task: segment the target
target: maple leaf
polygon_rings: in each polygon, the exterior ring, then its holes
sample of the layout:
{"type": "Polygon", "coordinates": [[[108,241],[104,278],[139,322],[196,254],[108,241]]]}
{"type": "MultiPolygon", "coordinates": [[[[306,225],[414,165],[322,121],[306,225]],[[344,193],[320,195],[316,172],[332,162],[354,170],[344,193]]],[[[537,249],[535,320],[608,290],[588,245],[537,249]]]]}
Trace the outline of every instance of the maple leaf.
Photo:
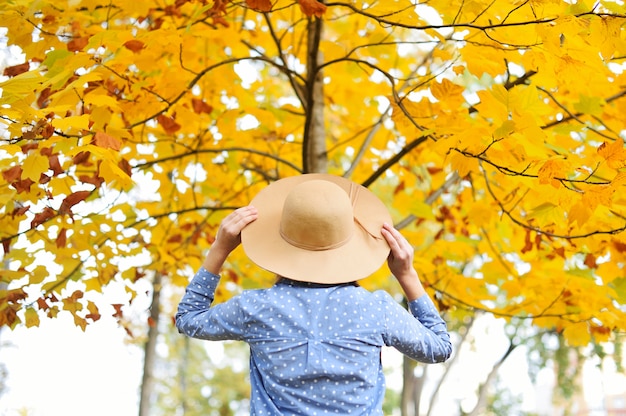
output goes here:
{"type": "Polygon", "coordinates": [[[56,247],[59,248],[66,247],[67,234],[67,230],[66,228],[62,228],[59,232],[55,241],[56,247]]]}
{"type": "Polygon", "coordinates": [[[49,169],[49,162],[47,157],[40,154],[34,153],[29,156],[24,162],[23,166],[22,179],[30,179],[34,181],[39,181],[41,175],[49,169]]]}
{"type": "Polygon", "coordinates": [[[122,304],[111,304],[111,305],[114,309],[114,313],[111,315],[114,317],[118,319],[118,320],[123,318],[123,311],[122,309],[124,305],[122,304]]]}
{"type": "Polygon", "coordinates": [[[570,223],[575,222],[580,226],[583,226],[589,219],[593,213],[593,212],[589,206],[582,202],[573,205],[568,213],[568,220],[570,223]]]}
{"type": "Polygon", "coordinates": [[[297,0],[303,13],[308,16],[315,16],[319,18],[323,16],[326,11],[327,7],[322,3],[316,0],[297,0]]]}
{"type": "Polygon", "coordinates": [[[93,142],[95,145],[103,148],[112,149],[118,152],[121,148],[121,141],[114,137],[106,133],[102,132],[98,132],[94,135],[93,142]]]}
{"type": "Polygon", "coordinates": [[[192,101],[192,105],[194,112],[198,114],[203,113],[205,113],[209,114],[213,111],[213,107],[208,104],[203,100],[195,98],[193,98],[192,101]]]}
{"type": "Polygon", "coordinates": [[[86,318],[88,318],[92,320],[92,321],[96,321],[100,319],[101,317],[97,306],[90,299],[87,304],[87,308],[89,312],[86,316],[86,318]]]}
{"type": "Polygon", "coordinates": [[[605,141],[598,147],[597,151],[599,155],[603,157],[606,161],[609,167],[616,169],[626,166],[626,149],[624,149],[624,141],[621,139],[617,139],[612,143],[608,145],[605,141]]]}
{"type": "Polygon", "coordinates": [[[587,267],[592,268],[597,268],[596,258],[593,254],[589,253],[585,256],[585,260],[584,263],[587,267]]]}
{"type": "Polygon", "coordinates": [[[271,1],[269,0],[246,0],[246,2],[247,6],[257,11],[263,12],[267,12],[271,11],[272,7],[271,1]]]}
{"type": "Polygon", "coordinates": [[[586,323],[576,323],[566,327],[563,331],[563,335],[568,342],[569,345],[574,346],[582,346],[587,345],[591,341],[591,337],[586,323]]]}
{"type": "Polygon", "coordinates": [[[562,161],[555,159],[550,159],[544,163],[541,167],[538,172],[539,182],[542,184],[550,184],[557,189],[560,185],[560,181],[554,178],[556,177],[563,177],[563,165],[562,161]]]}
{"type": "Polygon", "coordinates": [[[38,313],[34,308],[30,307],[26,309],[25,314],[25,324],[27,328],[35,327],[39,326],[40,322],[39,314],[38,313]]]}
{"type": "Polygon", "coordinates": [[[20,179],[22,174],[22,170],[21,166],[17,165],[16,165],[2,172],[2,175],[5,180],[6,181],[10,183],[14,182],[20,179]]]}
{"type": "Polygon", "coordinates": [[[31,222],[31,228],[35,228],[56,215],[56,213],[53,209],[49,207],[45,207],[41,212],[36,214],[31,222]]]}
{"type": "Polygon", "coordinates": [[[63,215],[67,214],[71,214],[71,208],[75,205],[85,200],[93,192],[89,191],[77,191],[67,196],[62,202],[58,212],[63,215]]]}
{"type": "Polygon", "coordinates": [[[173,117],[169,117],[161,114],[162,115],[157,116],[157,120],[159,124],[163,127],[164,131],[169,134],[172,134],[176,132],[181,129],[181,125],[177,123],[173,117]]]}
{"type": "Polygon", "coordinates": [[[137,53],[144,49],[145,45],[144,43],[138,40],[134,39],[128,41],[123,44],[124,47],[128,49],[134,53],[137,53]]]}
{"type": "Polygon", "coordinates": [[[430,87],[431,92],[436,99],[447,103],[451,103],[455,107],[464,101],[462,94],[464,90],[464,87],[453,83],[448,79],[444,79],[440,82],[433,83],[430,87]]]}
{"type": "Polygon", "coordinates": [[[84,164],[86,165],[90,165],[89,159],[91,154],[89,151],[80,151],[72,158],[72,162],[77,165],[84,164]]]}
{"type": "Polygon", "coordinates": [[[72,52],[77,52],[82,50],[89,42],[89,37],[77,37],[70,40],[67,44],[67,49],[72,52]]]}
{"type": "Polygon", "coordinates": [[[12,66],[6,67],[3,72],[3,75],[9,77],[13,77],[28,71],[30,66],[29,61],[24,63],[12,66]]]}

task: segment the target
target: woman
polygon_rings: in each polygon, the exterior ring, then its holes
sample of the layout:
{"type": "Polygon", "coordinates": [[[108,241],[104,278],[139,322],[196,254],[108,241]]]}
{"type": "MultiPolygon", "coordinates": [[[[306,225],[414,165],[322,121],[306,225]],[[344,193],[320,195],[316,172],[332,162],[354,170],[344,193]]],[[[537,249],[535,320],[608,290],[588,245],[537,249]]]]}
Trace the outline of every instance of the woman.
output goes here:
{"type": "Polygon", "coordinates": [[[385,383],[380,356],[382,346],[392,346],[413,359],[427,363],[441,362],[449,358],[452,348],[446,326],[424,289],[413,266],[413,247],[391,224],[391,218],[383,203],[369,190],[344,178],[322,174],[309,174],[279,180],[262,190],[248,206],[235,210],[222,221],[215,240],[201,268],[190,283],[178,309],[176,324],[180,332],[192,337],[210,340],[242,340],[250,345],[251,414],[256,415],[382,415],[385,383]],[[222,304],[212,305],[220,271],[228,256],[241,243],[248,257],[259,266],[277,274],[278,282],[268,289],[248,290],[222,304]],[[355,283],[379,269],[385,261],[405,293],[409,307],[409,312],[384,291],[369,292],[355,283]]]}

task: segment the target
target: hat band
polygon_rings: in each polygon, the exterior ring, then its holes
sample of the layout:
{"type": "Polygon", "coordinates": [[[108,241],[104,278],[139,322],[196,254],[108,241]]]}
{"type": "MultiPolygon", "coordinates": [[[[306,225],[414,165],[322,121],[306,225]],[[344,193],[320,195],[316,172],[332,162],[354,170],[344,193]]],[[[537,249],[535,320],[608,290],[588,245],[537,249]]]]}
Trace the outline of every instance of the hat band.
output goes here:
{"type": "Polygon", "coordinates": [[[306,244],[306,243],[296,241],[290,238],[280,228],[280,235],[286,242],[295,247],[310,251],[321,251],[334,249],[342,246],[346,244],[352,237],[353,233],[351,232],[344,240],[331,244],[323,246],[306,244]]]}

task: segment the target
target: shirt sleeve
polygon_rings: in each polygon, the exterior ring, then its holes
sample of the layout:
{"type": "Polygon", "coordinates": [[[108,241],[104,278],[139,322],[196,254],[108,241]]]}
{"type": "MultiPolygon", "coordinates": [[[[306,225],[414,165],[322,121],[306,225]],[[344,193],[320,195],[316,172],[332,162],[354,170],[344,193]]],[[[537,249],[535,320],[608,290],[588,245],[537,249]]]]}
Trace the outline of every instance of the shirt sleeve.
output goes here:
{"type": "Polygon", "coordinates": [[[409,313],[389,295],[385,296],[386,310],[386,328],[385,341],[386,345],[391,346],[413,359],[420,362],[431,363],[443,362],[451,356],[452,346],[446,323],[440,316],[430,297],[426,294],[409,303],[409,313]]]}
{"type": "Polygon", "coordinates": [[[191,337],[208,340],[241,340],[243,335],[243,317],[239,303],[239,297],[232,298],[226,302],[216,305],[212,305],[215,297],[215,291],[219,282],[219,276],[201,268],[193,278],[187,287],[184,295],[179,304],[175,319],[176,326],[179,332],[191,337]]]}

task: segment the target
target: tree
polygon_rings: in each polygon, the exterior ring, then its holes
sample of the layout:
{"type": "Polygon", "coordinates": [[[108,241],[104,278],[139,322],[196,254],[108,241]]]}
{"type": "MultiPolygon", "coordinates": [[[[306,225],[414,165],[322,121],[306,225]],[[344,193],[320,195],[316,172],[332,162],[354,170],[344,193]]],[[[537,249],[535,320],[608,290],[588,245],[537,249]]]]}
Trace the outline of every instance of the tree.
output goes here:
{"type": "MultiPolygon", "coordinates": [[[[622,272],[626,251],[625,166],[623,42],[624,6],[613,2],[520,1],[431,1],[420,5],[410,1],[345,2],[245,0],[81,1],[10,0],[0,10],[9,45],[21,48],[24,62],[4,69],[0,114],[3,123],[0,168],[0,238],[8,268],[0,273],[8,288],[0,293],[0,326],[39,326],[41,317],[70,312],[81,328],[99,319],[99,307],[88,294],[101,291],[113,280],[131,283],[145,277],[148,269],[181,287],[199,265],[224,213],[247,203],[258,190],[276,178],[321,170],[346,176],[369,187],[389,204],[395,219],[416,247],[416,268],[442,310],[483,311],[502,317],[528,319],[539,327],[559,331],[572,346],[611,340],[611,334],[625,330],[626,279],[622,272]]],[[[240,287],[267,286],[272,277],[248,265],[239,251],[233,258],[223,279],[240,287]]],[[[368,287],[384,287],[389,277],[383,270],[363,283],[368,287]]],[[[228,288],[218,293],[218,301],[229,296],[228,288]]]]}

